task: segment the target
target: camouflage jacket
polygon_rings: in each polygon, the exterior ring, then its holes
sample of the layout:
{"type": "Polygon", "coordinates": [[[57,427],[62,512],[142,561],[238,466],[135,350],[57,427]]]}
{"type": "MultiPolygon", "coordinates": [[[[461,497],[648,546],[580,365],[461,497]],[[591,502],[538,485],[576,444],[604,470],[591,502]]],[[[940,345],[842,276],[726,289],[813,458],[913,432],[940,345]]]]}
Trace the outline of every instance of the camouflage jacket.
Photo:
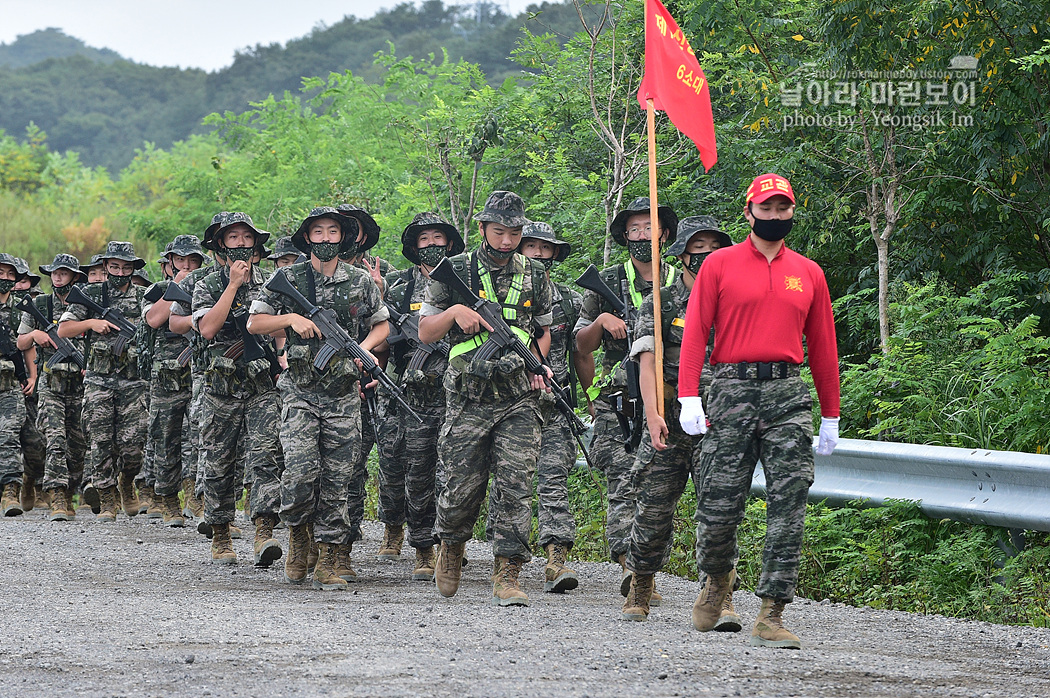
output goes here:
{"type": "MultiPolygon", "coordinates": [[[[429,281],[420,271],[418,266],[413,266],[411,269],[395,272],[386,277],[387,289],[385,300],[396,310],[403,315],[419,315],[429,281]]],[[[440,386],[440,378],[448,367],[448,352],[433,351],[427,358],[420,372],[422,376],[402,376],[418,345],[407,341],[393,346],[388,370],[396,380],[412,383],[438,385],[437,390],[442,393],[441,397],[443,401],[443,390],[440,386]]]]}
{"type": "Polygon", "coordinates": [[[569,372],[568,362],[570,350],[575,342],[573,330],[582,310],[583,296],[565,284],[552,284],[552,302],[551,343],[548,361],[557,382],[572,391],[573,387],[567,385],[569,372]]]}
{"type": "MultiPolygon", "coordinates": [[[[123,354],[118,356],[113,349],[118,337],[114,330],[102,335],[89,330],[87,337],[89,347],[85,382],[114,387],[125,381],[138,381],[137,358],[139,350],[132,339],[123,354]]],[[[130,283],[125,291],[114,291],[107,282],[98,284],[88,284],[83,287],[84,294],[101,305],[119,310],[130,323],[137,325],[140,321],[145,288],[130,283]]],[[[96,318],[84,305],[68,304],[61,318],[61,322],[86,320],[96,318]]]]}
{"type": "MultiPolygon", "coordinates": [[[[61,298],[52,293],[39,296],[32,301],[44,317],[54,322],[61,318],[68,306],[61,298]]],[[[27,334],[37,330],[44,331],[48,326],[43,326],[27,313],[23,313],[17,329],[19,335],[27,334]]],[[[39,362],[44,363],[55,353],[55,349],[49,346],[43,346],[37,345],[37,353],[39,362]]],[[[74,362],[68,361],[56,367],[56,369],[79,373],[80,369],[74,362]]],[[[85,348],[85,340],[82,336],[69,339],[75,347],[86,355],[85,348]]]]}

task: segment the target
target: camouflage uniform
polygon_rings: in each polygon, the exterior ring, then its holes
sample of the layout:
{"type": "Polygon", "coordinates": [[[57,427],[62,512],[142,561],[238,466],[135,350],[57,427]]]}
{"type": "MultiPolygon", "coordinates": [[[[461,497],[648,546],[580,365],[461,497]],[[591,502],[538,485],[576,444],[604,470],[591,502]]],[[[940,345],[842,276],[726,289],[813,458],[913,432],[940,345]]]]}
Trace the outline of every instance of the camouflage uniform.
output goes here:
{"type": "MultiPolygon", "coordinates": [[[[38,420],[39,427],[45,438],[45,466],[42,487],[45,491],[61,487],[73,492],[79,487],[83,476],[86,446],[82,423],[82,411],[84,391],[83,375],[78,365],[70,360],[49,368],[44,365],[56,351],[50,347],[38,346],[37,351],[43,367],[37,385],[40,409],[38,420]]],[[[53,293],[37,297],[33,302],[45,317],[52,321],[60,317],[68,307],[62,298],[53,293]]],[[[17,333],[24,334],[37,330],[46,330],[30,315],[24,312],[17,333]]],[[[72,338],[71,342],[83,353],[84,341],[80,338],[72,338]]]]}
{"type": "MultiPolygon", "coordinates": [[[[291,527],[312,523],[317,542],[339,545],[351,542],[347,504],[347,494],[361,441],[359,371],[353,361],[341,353],[333,357],[323,373],[313,367],[314,356],[324,340],[302,338],[289,328],[286,349],[289,370],[282,373],[278,383],[282,399],[281,440],[285,456],[285,469],[281,481],[281,519],[291,527]]],[[[341,326],[354,338],[360,330],[386,321],[388,314],[375,284],[368,275],[340,262],[330,278],[314,270],[310,262],[302,262],[277,270],[274,274],[282,274],[309,299],[311,278],[317,306],[334,310],[341,326]]],[[[282,295],[264,290],[250,312],[276,315],[301,312],[300,308],[282,295]]]]}
{"type": "MultiPolygon", "coordinates": [[[[280,500],[280,479],[277,463],[277,436],[274,429],[278,419],[278,402],[270,372],[270,363],[265,357],[246,363],[242,354],[235,359],[224,355],[243,337],[229,317],[212,340],[205,340],[208,366],[205,371],[201,418],[201,461],[205,518],[207,525],[228,524],[234,521],[244,470],[248,470],[252,482],[250,512],[252,516],[276,516],[280,500]]],[[[199,322],[217,302],[229,283],[225,268],[208,274],[193,285],[192,323],[199,334],[199,322]]],[[[251,303],[259,297],[264,279],[257,265],[252,265],[249,278],[237,291],[231,312],[246,312],[251,303]]],[[[181,282],[185,285],[192,278],[192,274],[181,282]]]]}
{"type": "MultiPolygon", "coordinates": [[[[26,406],[19,382],[15,376],[15,364],[5,357],[0,357],[0,488],[13,484],[21,487],[23,475],[23,458],[20,445],[20,432],[26,419],[26,406]]],[[[15,293],[11,290],[6,301],[0,305],[1,314],[0,331],[5,331],[12,346],[17,342],[16,329],[19,323],[21,311],[14,310],[14,305],[19,301],[15,297],[15,293]]],[[[14,265],[9,255],[3,254],[0,258],[0,262],[14,265]]]]}
{"type": "MultiPolygon", "coordinates": [[[[146,406],[146,382],[138,378],[137,365],[138,348],[130,341],[123,355],[117,356],[113,349],[117,336],[115,330],[105,334],[88,333],[89,351],[84,382],[84,421],[88,424],[89,444],[86,479],[99,490],[117,487],[117,467],[129,478],[134,479],[141,470],[148,423],[148,412],[146,406]]],[[[119,310],[130,323],[137,323],[141,315],[143,288],[129,282],[125,291],[114,290],[108,281],[98,285],[85,285],[83,292],[102,306],[119,310]]],[[[84,305],[70,304],[61,318],[62,322],[87,320],[93,317],[84,305]]],[[[134,255],[131,243],[110,243],[103,258],[123,258],[134,255]]]]}
{"type": "MultiPolygon", "coordinates": [[[[39,483],[43,480],[46,455],[46,445],[42,434],[38,426],[39,412],[39,398],[38,393],[39,385],[35,385],[33,393],[25,397],[26,409],[26,418],[20,431],[20,443],[23,455],[25,479],[30,483],[39,483]]],[[[24,295],[30,295],[32,290],[37,287],[41,279],[39,275],[33,274],[25,259],[15,258],[16,273],[27,277],[32,282],[28,290],[14,290],[11,294],[20,298],[24,295]]],[[[20,324],[16,313],[11,329],[17,331],[20,324]]],[[[42,364],[38,353],[36,362],[39,376],[39,369],[42,364]]],[[[27,374],[31,369],[27,365],[27,374]]]]}
{"type": "MultiPolygon", "coordinates": [[[[530,546],[532,481],[539,451],[543,422],[550,409],[550,398],[544,391],[532,391],[522,359],[512,353],[491,361],[472,360],[473,352],[460,353],[460,348],[480,340],[479,335],[467,336],[454,324],[446,336],[451,346],[450,366],[444,377],[447,407],[438,445],[439,458],[436,535],[444,543],[454,544],[469,540],[491,475],[495,481],[492,507],[493,549],[495,557],[524,562],[531,558],[530,546]]],[[[504,316],[508,324],[528,336],[535,327],[549,327],[552,319],[552,291],[542,265],[516,253],[503,268],[491,260],[483,247],[473,253],[458,255],[450,259],[456,272],[470,286],[470,278],[489,279],[494,293],[504,304],[504,316]],[[506,303],[513,284],[521,289],[518,303],[506,303]]],[[[437,315],[463,299],[455,298],[445,284],[430,282],[420,316],[437,315]]]]}

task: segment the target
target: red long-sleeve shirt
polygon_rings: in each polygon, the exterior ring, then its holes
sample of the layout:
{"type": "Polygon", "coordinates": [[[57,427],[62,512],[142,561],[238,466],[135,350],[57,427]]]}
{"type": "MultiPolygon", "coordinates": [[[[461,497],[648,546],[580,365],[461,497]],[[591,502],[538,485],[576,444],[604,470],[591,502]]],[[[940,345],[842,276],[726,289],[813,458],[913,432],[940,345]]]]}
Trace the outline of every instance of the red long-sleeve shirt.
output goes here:
{"type": "Polygon", "coordinates": [[[710,358],[711,365],[744,362],[784,362],[801,364],[804,357],[803,334],[806,340],[810,365],[823,417],[838,417],[840,410],[840,387],[836,337],[829,292],[824,274],[817,264],[784,246],[770,263],[749,238],[742,243],[715,251],[706,258],[692,290],[687,309],[679,372],[679,397],[697,397],[707,342],[712,324],[716,330],[714,348],[710,358]]]}

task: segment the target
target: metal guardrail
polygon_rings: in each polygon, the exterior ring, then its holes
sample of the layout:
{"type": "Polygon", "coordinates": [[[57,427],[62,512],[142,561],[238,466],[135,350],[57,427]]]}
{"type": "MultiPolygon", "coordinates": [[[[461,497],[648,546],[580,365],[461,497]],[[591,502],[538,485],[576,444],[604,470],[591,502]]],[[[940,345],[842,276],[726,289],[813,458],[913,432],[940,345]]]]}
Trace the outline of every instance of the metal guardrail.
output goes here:
{"type": "MultiPolygon", "coordinates": [[[[809,492],[809,501],[840,505],[853,500],[866,500],[873,505],[880,505],[891,499],[918,501],[926,516],[1015,529],[1050,531],[1050,456],[1016,452],[931,446],[849,439],[841,439],[832,455],[815,457],[815,481],[809,492]]],[[[759,464],[753,478],[751,494],[765,496],[764,470],[759,464]]]]}

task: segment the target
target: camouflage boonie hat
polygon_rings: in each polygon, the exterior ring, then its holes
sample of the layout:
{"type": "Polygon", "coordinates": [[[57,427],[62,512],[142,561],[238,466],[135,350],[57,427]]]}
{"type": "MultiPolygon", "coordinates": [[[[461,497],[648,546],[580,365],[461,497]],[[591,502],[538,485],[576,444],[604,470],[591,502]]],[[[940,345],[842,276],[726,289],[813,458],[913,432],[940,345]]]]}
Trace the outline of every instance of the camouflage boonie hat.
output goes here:
{"type": "Polygon", "coordinates": [[[181,256],[199,255],[203,264],[205,253],[198,238],[194,235],[186,234],[182,234],[177,236],[165,246],[163,257],[168,257],[173,254],[181,256]]]}
{"type": "Polygon", "coordinates": [[[277,239],[273,253],[268,255],[267,259],[275,261],[285,256],[294,255],[298,257],[301,253],[299,249],[293,244],[291,236],[284,236],[277,239]]]}
{"type": "MultiPolygon", "coordinates": [[[[650,197],[638,197],[629,206],[618,213],[613,220],[610,226],[610,232],[614,240],[621,246],[626,246],[626,228],[627,220],[633,215],[640,213],[647,213],[650,209],[650,197]]],[[[661,226],[669,231],[665,244],[669,244],[674,242],[678,225],[678,218],[671,207],[660,205],[658,209],[658,217],[661,226]]]]}
{"type": "Polygon", "coordinates": [[[474,215],[473,220],[481,222],[494,222],[510,228],[520,228],[529,222],[525,215],[525,205],[520,196],[515,193],[501,190],[493,192],[488,198],[481,212],[474,215]]]}
{"type": "Polygon", "coordinates": [[[543,222],[530,221],[523,227],[522,236],[522,244],[527,239],[532,239],[544,241],[552,244],[556,247],[555,261],[560,262],[567,258],[571,252],[571,244],[567,242],[556,239],[553,228],[547,223],[543,222]]]}
{"type": "Polygon", "coordinates": [[[15,269],[16,277],[16,281],[23,279],[27,275],[25,271],[20,271],[18,261],[14,256],[7,253],[0,253],[0,264],[7,264],[11,266],[15,269]]]}
{"type": "Polygon", "coordinates": [[[74,273],[76,281],[86,280],[86,276],[83,272],[78,258],[71,254],[65,253],[59,253],[54,258],[53,262],[49,265],[41,265],[37,267],[41,273],[50,277],[53,272],[61,267],[74,273]]]}
{"type": "Polygon", "coordinates": [[[423,230],[434,229],[439,230],[445,234],[451,246],[447,256],[452,256],[462,253],[466,247],[461,234],[456,227],[445,220],[438,214],[431,212],[423,212],[415,215],[410,224],[406,227],[401,236],[403,256],[414,264],[420,264],[417,244],[418,236],[423,230]]]}
{"type": "Polygon", "coordinates": [[[133,284],[149,287],[153,283],[144,269],[139,269],[133,272],[131,280],[133,284]]]}
{"type": "Polygon", "coordinates": [[[729,236],[721,230],[717,219],[712,216],[706,215],[702,216],[693,216],[682,219],[678,224],[675,242],[664,252],[665,256],[677,256],[684,253],[689,241],[696,233],[705,232],[715,233],[721,248],[732,246],[733,242],[729,236]]]}
{"type": "Polygon", "coordinates": [[[218,250],[222,234],[229,228],[237,224],[243,224],[249,227],[255,235],[255,248],[262,248],[269,237],[270,233],[257,228],[248,214],[243,212],[221,212],[212,219],[212,224],[206,229],[202,245],[203,249],[214,251],[218,250]]]}
{"type": "Polygon", "coordinates": [[[125,241],[111,241],[107,243],[106,250],[98,256],[103,263],[107,260],[112,259],[134,263],[134,269],[140,269],[145,266],[145,261],[135,255],[133,243],[125,241]]]}
{"type": "Polygon", "coordinates": [[[40,283],[41,279],[39,275],[32,273],[32,272],[28,263],[25,259],[16,257],[16,272],[22,276],[30,278],[32,287],[40,283]]]}
{"type": "Polygon", "coordinates": [[[88,263],[80,267],[80,271],[86,275],[89,270],[94,267],[99,266],[103,264],[102,254],[94,254],[90,259],[88,263]]]}
{"type": "Polygon", "coordinates": [[[375,246],[379,239],[381,229],[372,216],[368,212],[361,208],[351,204],[343,203],[336,206],[336,210],[345,216],[356,220],[360,228],[364,230],[366,238],[357,249],[358,252],[365,251],[375,246]]]}
{"type": "Polygon", "coordinates": [[[330,218],[338,223],[343,234],[341,239],[339,252],[341,253],[348,249],[352,240],[356,240],[358,225],[357,221],[346,216],[333,207],[327,206],[313,208],[309,214],[302,222],[291,237],[292,244],[309,257],[310,247],[307,236],[311,224],[321,218],[330,218]]]}

